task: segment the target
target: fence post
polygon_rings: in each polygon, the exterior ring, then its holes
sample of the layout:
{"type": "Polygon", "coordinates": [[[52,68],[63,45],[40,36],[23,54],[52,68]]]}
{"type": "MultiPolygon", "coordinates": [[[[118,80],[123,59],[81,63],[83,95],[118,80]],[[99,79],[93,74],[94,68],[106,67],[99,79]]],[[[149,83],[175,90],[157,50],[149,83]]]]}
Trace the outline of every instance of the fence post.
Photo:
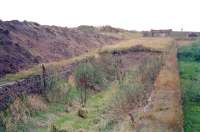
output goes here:
{"type": "Polygon", "coordinates": [[[43,86],[44,90],[46,90],[46,69],[43,63],[42,65],[42,72],[43,86]]]}

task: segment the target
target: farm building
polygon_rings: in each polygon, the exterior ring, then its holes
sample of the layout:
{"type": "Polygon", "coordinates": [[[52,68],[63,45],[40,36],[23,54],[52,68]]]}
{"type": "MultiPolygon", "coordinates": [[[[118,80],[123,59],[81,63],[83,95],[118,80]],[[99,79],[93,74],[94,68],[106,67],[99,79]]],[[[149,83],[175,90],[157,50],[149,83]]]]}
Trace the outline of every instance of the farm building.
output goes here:
{"type": "Polygon", "coordinates": [[[168,29],[166,30],[151,30],[151,36],[154,37],[166,37],[170,36],[171,32],[172,34],[172,29],[168,29]]]}
{"type": "Polygon", "coordinates": [[[143,34],[144,37],[167,37],[171,35],[172,31],[172,29],[165,29],[163,30],[151,30],[150,32],[148,31],[144,31],[143,34]]]}

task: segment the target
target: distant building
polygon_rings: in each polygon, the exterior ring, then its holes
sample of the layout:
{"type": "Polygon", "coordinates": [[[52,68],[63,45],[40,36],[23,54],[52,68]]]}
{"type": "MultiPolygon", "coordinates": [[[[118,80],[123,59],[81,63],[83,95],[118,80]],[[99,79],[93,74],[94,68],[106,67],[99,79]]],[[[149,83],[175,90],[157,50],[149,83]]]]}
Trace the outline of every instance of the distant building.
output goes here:
{"type": "Polygon", "coordinates": [[[172,31],[172,29],[167,29],[163,30],[155,30],[147,31],[143,31],[143,36],[146,37],[169,37],[171,35],[172,31]]]}
{"type": "Polygon", "coordinates": [[[151,36],[154,37],[167,37],[171,35],[172,31],[172,29],[169,29],[165,30],[151,30],[151,36]]]}

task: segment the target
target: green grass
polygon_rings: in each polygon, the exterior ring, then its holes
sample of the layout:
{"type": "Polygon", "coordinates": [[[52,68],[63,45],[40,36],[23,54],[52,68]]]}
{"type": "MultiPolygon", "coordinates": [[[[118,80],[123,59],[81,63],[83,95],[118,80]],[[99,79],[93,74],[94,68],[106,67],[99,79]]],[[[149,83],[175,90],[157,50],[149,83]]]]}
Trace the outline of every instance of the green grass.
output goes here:
{"type": "MultiPolygon", "coordinates": [[[[93,126],[95,125],[95,121],[100,120],[98,119],[110,101],[114,92],[115,87],[111,86],[110,87],[101,92],[98,93],[89,97],[87,102],[86,107],[88,109],[89,113],[88,112],[88,117],[85,119],[82,118],[77,115],[77,110],[74,110],[69,113],[64,112],[64,110],[56,111],[56,113],[62,113],[62,115],[58,115],[56,119],[52,123],[56,125],[59,128],[71,129],[76,130],[81,129],[79,128],[89,129],[93,126]]],[[[40,128],[36,131],[40,132],[47,131],[47,130],[46,126],[45,128],[40,128]]],[[[46,112],[44,117],[48,116],[48,113],[52,113],[52,111],[48,111],[50,112],[46,112]]],[[[55,109],[56,105],[49,109],[55,109]]],[[[45,118],[42,119],[45,120],[45,118]]],[[[73,93],[74,95],[74,90],[73,93]]],[[[76,96],[78,96],[77,94],[76,96]]]]}
{"type": "Polygon", "coordinates": [[[200,94],[200,78],[196,78],[200,76],[200,63],[191,62],[193,63],[187,62],[182,62],[180,63],[181,79],[181,84],[183,92],[183,103],[184,121],[184,126],[185,132],[198,131],[196,132],[200,131],[200,101],[195,101],[195,98],[199,96],[200,94]]]}
{"type": "Polygon", "coordinates": [[[196,61],[200,62],[200,41],[195,41],[197,42],[193,42],[191,45],[187,45],[179,47],[178,56],[179,59],[183,61],[196,61]]]}
{"type": "Polygon", "coordinates": [[[183,99],[183,103],[184,121],[184,131],[187,132],[199,132],[200,130],[200,84],[200,64],[198,59],[196,50],[193,49],[195,48],[199,49],[200,45],[200,43],[195,42],[197,43],[188,46],[184,46],[180,48],[179,49],[179,66],[180,74],[183,99]]]}
{"type": "Polygon", "coordinates": [[[19,72],[15,74],[8,74],[3,77],[4,78],[0,78],[0,84],[3,84],[10,81],[15,81],[21,79],[23,79],[27,77],[32,75],[36,75],[39,74],[41,69],[37,66],[34,67],[28,70],[24,70],[19,72]]]}

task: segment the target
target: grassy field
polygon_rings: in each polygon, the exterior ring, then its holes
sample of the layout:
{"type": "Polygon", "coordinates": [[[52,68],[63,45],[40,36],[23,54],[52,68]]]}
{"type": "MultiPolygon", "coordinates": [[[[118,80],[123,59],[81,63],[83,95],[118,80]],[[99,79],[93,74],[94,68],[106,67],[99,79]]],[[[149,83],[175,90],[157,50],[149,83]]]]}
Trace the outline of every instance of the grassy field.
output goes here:
{"type": "MultiPolygon", "coordinates": [[[[102,119],[102,117],[101,116],[105,109],[109,104],[112,98],[111,94],[115,94],[116,90],[117,90],[115,85],[112,85],[104,91],[101,92],[90,97],[89,98],[87,104],[87,108],[89,112],[88,117],[85,119],[78,116],[77,115],[77,111],[75,110],[69,113],[67,113],[63,111],[58,114],[57,119],[52,122],[57,128],[71,130],[76,131],[82,128],[83,129],[87,129],[87,130],[91,129],[92,126],[95,126],[95,123],[102,119]]],[[[36,131],[41,132],[46,132],[47,130],[47,128],[40,128],[36,131]]],[[[50,112],[49,114],[51,114],[50,112]]]]}
{"type": "Polygon", "coordinates": [[[179,54],[178,52],[179,64],[180,73],[182,92],[183,102],[184,122],[184,131],[187,132],[199,132],[200,130],[200,64],[199,57],[200,42],[196,42],[191,45],[187,45],[185,46],[179,47],[179,54]]]}

